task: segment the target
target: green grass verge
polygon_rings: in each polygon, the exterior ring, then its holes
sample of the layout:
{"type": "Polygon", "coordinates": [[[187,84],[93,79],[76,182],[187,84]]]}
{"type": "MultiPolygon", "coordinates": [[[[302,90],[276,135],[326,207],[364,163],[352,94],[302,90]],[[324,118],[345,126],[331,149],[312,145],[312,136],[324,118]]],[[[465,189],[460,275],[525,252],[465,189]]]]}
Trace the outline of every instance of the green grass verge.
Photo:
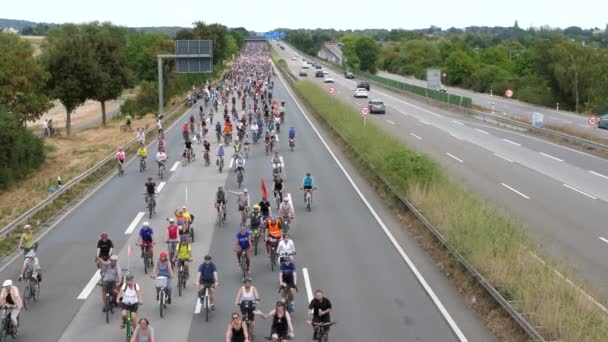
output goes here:
{"type": "MultiPolygon", "coordinates": [[[[353,155],[362,162],[356,165],[373,165],[373,172],[385,177],[399,193],[409,199],[449,240],[467,260],[493,284],[508,299],[517,303],[517,309],[524,313],[534,313],[528,318],[534,325],[543,327],[542,331],[547,339],[570,341],[604,341],[608,330],[608,317],[576,290],[555,275],[549,264],[543,265],[531,256],[539,248],[526,235],[521,225],[478,199],[475,195],[464,190],[461,185],[452,181],[434,161],[409,149],[405,145],[372,122],[368,122],[365,128],[358,112],[349,104],[327,94],[325,90],[312,81],[300,81],[294,84],[295,91],[311,112],[330,128],[353,155]]],[[[566,269],[562,273],[579,284],[585,283],[566,269]]],[[[555,268],[564,269],[553,264],[555,268]]]]}

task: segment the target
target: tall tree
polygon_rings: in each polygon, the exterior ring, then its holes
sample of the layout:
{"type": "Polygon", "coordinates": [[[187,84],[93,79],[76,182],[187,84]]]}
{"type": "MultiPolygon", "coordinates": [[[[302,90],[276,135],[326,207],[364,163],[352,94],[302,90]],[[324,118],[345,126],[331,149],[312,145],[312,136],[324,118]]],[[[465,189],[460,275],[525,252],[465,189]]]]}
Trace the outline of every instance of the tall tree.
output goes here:
{"type": "Polygon", "coordinates": [[[40,118],[44,112],[51,108],[52,104],[45,92],[46,83],[49,77],[49,75],[42,66],[32,55],[33,51],[31,46],[27,41],[20,39],[17,35],[6,33],[0,33],[0,51],[2,51],[2,58],[0,58],[0,106],[13,114],[22,125],[27,121],[34,121],[40,118]]]}
{"type": "Polygon", "coordinates": [[[96,80],[94,91],[91,98],[100,102],[102,114],[102,125],[106,127],[106,102],[118,98],[126,88],[131,87],[131,74],[126,57],[126,29],[117,27],[107,23],[100,25],[93,23],[83,27],[85,31],[96,51],[95,56],[98,67],[94,69],[98,72],[94,76],[96,80]]]}
{"type": "Polygon", "coordinates": [[[50,96],[59,100],[66,109],[66,132],[69,136],[71,132],[71,114],[77,107],[81,105],[95,93],[97,69],[99,65],[95,56],[94,45],[81,27],[71,24],[65,24],[49,32],[43,53],[43,60],[51,76],[48,83],[50,96]]]}
{"type": "Polygon", "coordinates": [[[380,47],[372,38],[368,37],[360,37],[357,41],[355,45],[355,50],[359,60],[359,66],[361,70],[368,71],[372,73],[376,73],[376,64],[380,55],[380,47]]]}

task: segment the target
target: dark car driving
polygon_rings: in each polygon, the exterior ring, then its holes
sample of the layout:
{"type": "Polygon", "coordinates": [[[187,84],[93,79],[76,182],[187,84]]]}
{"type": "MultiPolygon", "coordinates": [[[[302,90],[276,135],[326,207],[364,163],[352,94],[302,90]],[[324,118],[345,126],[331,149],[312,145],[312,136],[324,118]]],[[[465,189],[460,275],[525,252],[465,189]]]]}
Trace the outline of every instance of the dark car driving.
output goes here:
{"type": "Polygon", "coordinates": [[[324,75],[322,71],[316,71],[315,76],[315,77],[320,78],[324,77],[324,75]]]}
{"type": "Polygon", "coordinates": [[[351,72],[345,72],[344,77],[347,79],[354,79],[355,77],[353,73],[351,72]]]}
{"type": "Polygon", "coordinates": [[[369,91],[370,90],[370,86],[369,82],[365,81],[359,81],[357,84],[357,88],[364,88],[369,91]]]}
{"type": "Polygon", "coordinates": [[[386,112],[385,105],[383,101],[377,100],[372,100],[368,102],[369,112],[373,114],[374,113],[385,114],[386,112]]]}

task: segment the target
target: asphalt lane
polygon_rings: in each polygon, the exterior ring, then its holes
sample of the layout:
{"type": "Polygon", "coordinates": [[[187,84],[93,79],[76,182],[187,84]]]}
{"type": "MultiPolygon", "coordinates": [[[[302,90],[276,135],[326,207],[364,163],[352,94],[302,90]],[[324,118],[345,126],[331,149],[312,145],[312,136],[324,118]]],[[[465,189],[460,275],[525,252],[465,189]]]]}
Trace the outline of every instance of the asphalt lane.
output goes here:
{"type": "MultiPolygon", "coordinates": [[[[385,92],[372,89],[371,97],[384,100],[387,106],[387,115],[372,115],[369,119],[377,123],[419,151],[430,155],[448,169],[451,175],[464,181],[466,186],[489,199],[501,209],[513,214],[529,226],[533,237],[542,244],[550,255],[569,262],[581,274],[592,281],[602,296],[608,297],[608,293],[603,286],[603,278],[598,270],[608,271],[601,263],[608,251],[606,243],[600,238],[605,236],[604,222],[608,181],[601,172],[607,165],[605,160],[518,133],[460,118],[456,115],[385,92]]],[[[355,83],[330,70],[330,74],[334,79],[335,95],[356,105],[364,104],[367,100],[356,100],[351,96],[355,83]]],[[[296,74],[301,66],[301,60],[291,60],[292,50],[283,53],[296,74]]],[[[308,69],[309,76],[314,76],[314,69],[308,69]]]]}

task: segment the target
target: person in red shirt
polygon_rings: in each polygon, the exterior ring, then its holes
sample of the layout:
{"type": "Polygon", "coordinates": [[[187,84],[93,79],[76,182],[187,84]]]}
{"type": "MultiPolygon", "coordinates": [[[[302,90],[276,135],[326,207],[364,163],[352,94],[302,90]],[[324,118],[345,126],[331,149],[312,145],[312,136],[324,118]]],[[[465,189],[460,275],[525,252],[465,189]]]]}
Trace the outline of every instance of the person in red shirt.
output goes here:
{"type": "Polygon", "coordinates": [[[167,232],[165,240],[169,244],[168,249],[170,251],[175,251],[176,246],[180,241],[179,230],[179,226],[177,226],[174,218],[170,218],[169,221],[169,225],[167,228],[167,232]]]}
{"type": "Polygon", "coordinates": [[[182,131],[183,137],[185,141],[189,141],[189,123],[186,121],[182,127],[182,131]]]}

